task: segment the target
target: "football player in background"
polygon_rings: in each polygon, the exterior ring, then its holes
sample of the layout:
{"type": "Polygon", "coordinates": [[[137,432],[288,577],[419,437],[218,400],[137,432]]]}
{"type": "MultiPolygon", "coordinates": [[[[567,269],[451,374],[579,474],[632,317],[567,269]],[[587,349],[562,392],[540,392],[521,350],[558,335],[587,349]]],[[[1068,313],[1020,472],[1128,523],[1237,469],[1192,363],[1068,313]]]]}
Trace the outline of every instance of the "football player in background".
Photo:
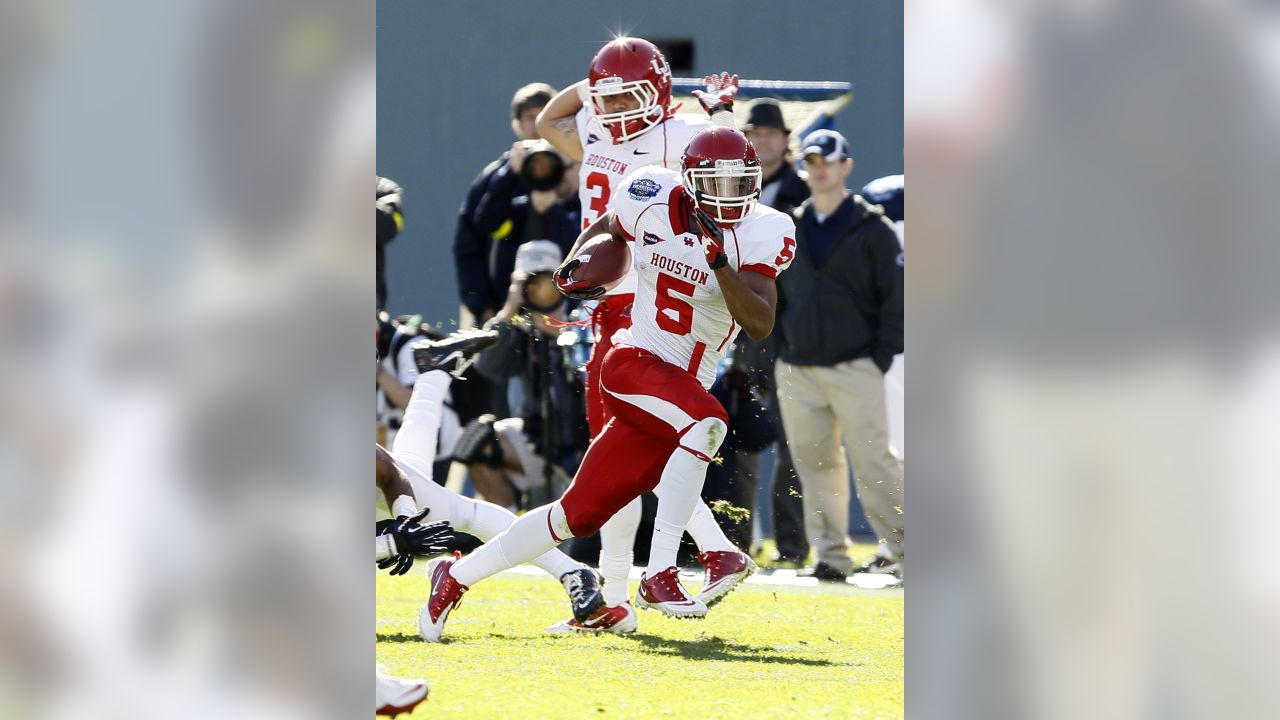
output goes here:
{"type": "MultiPolygon", "coordinates": [[[[583,229],[600,219],[612,206],[623,177],[638,168],[653,166],[678,170],[685,147],[697,132],[713,125],[734,127],[732,105],[739,79],[726,73],[706,77],[707,92],[694,92],[711,119],[691,114],[674,114],[671,72],[665,56],[650,42],[637,38],[619,38],[605,45],[591,61],[587,78],[561,91],[541,112],[536,123],[540,134],[565,154],[580,161],[579,186],[583,229]]],[[[628,597],[627,576],[633,561],[634,539],[641,520],[641,500],[637,497],[600,528],[601,549],[600,570],[605,578],[604,594],[608,606],[617,609],[596,618],[589,626],[574,618],[549,628],[553,632],[633,629],[637,620],[628,597]]],[[[709,605],[721,599],[756,569],[753,561],[726,537],[704,502],[699,501],[687,529],[700,550],[699,559],[707,570],[700,600],[709,605]]],[[[616,332],[629,326],[636,285],[633,273],[601,299],[592,319],[597,341],[587,365],[586,394],[588,426],[592,439],[598,436],[610,418],[600,387],[600,370],[616,332]]]]}
{"type": "MultiPolygon", "coordinates": [[[[680,172],[654,167],[637,169],[625,179],[613,207],[583,232],[579,244],[605,231],[631,247],[637,294],[631,326],[618,332],[601,368],[601,385],[611,420],[593,441],[572,484],[560,500],[532,511],[462,561],[438,558],[427,567],[433,590],[418,619],[424,640],[438,642],[450,613],[472,584],[533,557],[570,538],[594,533],[612,516],[645,491],[655,491],[659,499],[652,552],[637,595],[637,603],[677,617],[704,617],[707,605],[680,586],[675,561],[679,541],[697,504],[706,471],[727,433],[725,410],[709,393],[719,359],[741,329],[757,340],[768,336],[773,327],[776,298],[775,277],[789,265],[794,255],[794,225],[790,217],[757,203],[762,172],[754,149],[740,131],[710,126],[696,134],[683,154],[680,172]]],[[[574,257],[556,273],[561,290],[570,296],[593,297],[601,289],[572,278],[580,261],[574,257]]],[[[621,608],[605,606],[600,613],[618,613],[621,608]]]]}

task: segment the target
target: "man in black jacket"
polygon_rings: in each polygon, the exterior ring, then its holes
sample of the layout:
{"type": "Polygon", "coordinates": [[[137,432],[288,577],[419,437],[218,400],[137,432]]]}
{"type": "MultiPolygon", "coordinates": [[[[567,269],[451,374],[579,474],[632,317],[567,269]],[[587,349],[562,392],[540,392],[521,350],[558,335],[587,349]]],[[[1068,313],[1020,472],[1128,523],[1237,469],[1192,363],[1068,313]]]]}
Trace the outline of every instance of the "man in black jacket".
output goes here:
{"type": "Polygon", "coordinates": [[[477,212],[481,202],[491,191],[494,185],[510,174],[513,179],[519,176],[528,141],[537,140],[536,117],[556,93],[555,89],[544,83],[532,83],[519,89],[511,100],[512,129],[519,140],[499,158],[485,167],[469,188],[459,213],[453,248],[460,299],[464,310],[461,326],[481,325],[493,316],[503,305],[522,232],[511,218],[500,218],[493,231],[483,231],[477,224],[477,212]]]}
{"type": "Polygon", "coordinates": [[[904,531],[903,472],[888,445],[884,377],[895,355],[903,351],[903,254],[892,225],[880,209],[844,188],[852,167],[844,137],[832,130],[818,130],[806,137],[801,146],[813,197],[796,210],[797,252],[789,272],[779,277],[779,295],[785,298],[785,307],[780,307],[778,327],[782,332],[780,357],[775,371],[783,422],[802,487],[808,535],[819,556],[813,575],[819,579],[842,580],[854,569],[848,553],[848,471],[841,441],[853,461],[859,497],[881,545],[876,558],[865,570],[901,573],[904,531]]]}

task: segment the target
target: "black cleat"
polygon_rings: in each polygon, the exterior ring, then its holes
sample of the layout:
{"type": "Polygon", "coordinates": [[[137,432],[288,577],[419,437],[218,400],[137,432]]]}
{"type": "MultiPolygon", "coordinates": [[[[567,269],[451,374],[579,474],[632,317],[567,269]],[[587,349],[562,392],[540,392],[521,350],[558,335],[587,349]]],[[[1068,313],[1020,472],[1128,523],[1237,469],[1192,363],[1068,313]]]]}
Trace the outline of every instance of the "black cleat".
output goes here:
{"type": "Polygon", "coordinates": [[[580,622],[584,622],[605,605],[601,588],[602,584],[600,576],[593,569],[585,568],[565,573],[560,579],[570,599],[574,617],[580,622]]]}
{"type": "Polygon", "coordinates": [[[811,577],[824,582],[845,582],[847,578],[847,574],[824,562],[819,562],[812,568],[800,570],[797,574],[798,577],[811,577]]]}
{"type": "Polygon", "coordinates": [[[498,338],[498,331],[486,330],[467,330],[456,332],[441,340],[429,340],[417,342],[412,346],[415,363],[420,374],[438,369],[449,373],[455,377],[460,377],[472,363],[476,354],[496,343],[498,338]]]}
{"type": "Polygon", "coordinates": [[[877,555],[865,564],[854,570],[854,573],[860,573],[890,575],[902,579],[902,562],[877,555]]]}

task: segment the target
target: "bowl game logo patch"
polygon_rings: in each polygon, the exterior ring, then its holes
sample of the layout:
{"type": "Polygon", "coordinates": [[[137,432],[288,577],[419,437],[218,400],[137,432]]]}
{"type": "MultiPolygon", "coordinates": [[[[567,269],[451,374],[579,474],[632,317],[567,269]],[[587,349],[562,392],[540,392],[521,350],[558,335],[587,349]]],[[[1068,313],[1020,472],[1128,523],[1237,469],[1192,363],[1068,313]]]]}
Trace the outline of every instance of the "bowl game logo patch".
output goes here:
{"type": "Polygon", "coordinates": [[[657,182],[647,178],[641,178],[632,182],[628,188],[629,195],[635,200],[641,201],[654,198],[658,193],[660,188],[657,182]]]}

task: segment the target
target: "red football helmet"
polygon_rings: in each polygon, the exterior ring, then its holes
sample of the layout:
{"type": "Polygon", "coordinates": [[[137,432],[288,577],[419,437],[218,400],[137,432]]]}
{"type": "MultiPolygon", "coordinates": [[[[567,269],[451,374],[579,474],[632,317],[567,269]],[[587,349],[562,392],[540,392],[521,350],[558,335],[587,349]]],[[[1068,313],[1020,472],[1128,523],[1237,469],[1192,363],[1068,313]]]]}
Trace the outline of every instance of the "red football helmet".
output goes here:
{"type": "Polygon", "coordinates": [[[605,45],[595,56],[590,64],[588,76],[588,93],[594,114],[599,122],[611,135],[615,143],[621,143],[639,136],[664,121],[669,116],[672,93],[672,75],[666,59],[656,46],[645,40],[637,38],[619,38],[605,45]],[[638,101],[638,108],[609,113],[604,98],[627,93],[638,101]]]}
{"type": "Polygon", "coordinates": [[[739,130],[717,126],[710,126],[696,133],[687,146],[682,157],[682,175],[684,189],[712,219],[723,225],[732,225],[742,221],[752,210],[759,196],[762,179],[762,170],[754,147],[739,130]]]}

